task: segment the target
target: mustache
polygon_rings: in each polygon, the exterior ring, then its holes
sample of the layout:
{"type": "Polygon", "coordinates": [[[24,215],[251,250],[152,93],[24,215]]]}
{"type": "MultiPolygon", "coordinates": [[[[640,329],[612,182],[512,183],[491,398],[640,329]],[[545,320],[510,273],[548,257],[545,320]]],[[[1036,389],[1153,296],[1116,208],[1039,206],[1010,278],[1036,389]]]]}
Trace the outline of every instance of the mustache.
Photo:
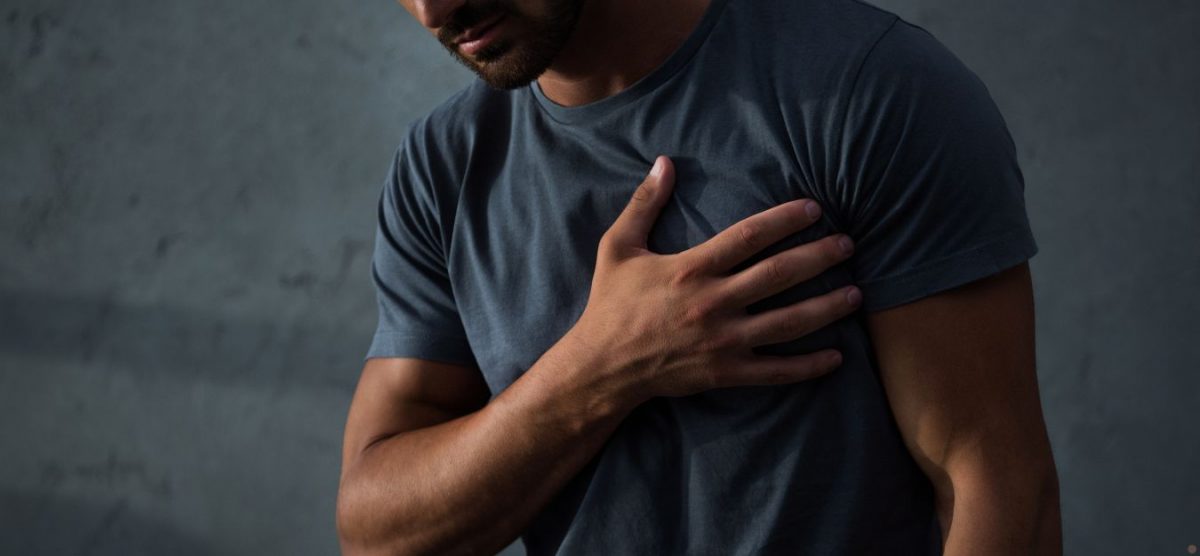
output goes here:
{"type": "Polygon", "coordinates": [[[473,4],[465,4],[455,11],[448,22],[438,30],[437,35],[439,41],[447,45],[453,45],[456,39],[472,27],[479,23],[490,19],[507,11],[499,2],[493,1],[481,5],[473,4]]]}

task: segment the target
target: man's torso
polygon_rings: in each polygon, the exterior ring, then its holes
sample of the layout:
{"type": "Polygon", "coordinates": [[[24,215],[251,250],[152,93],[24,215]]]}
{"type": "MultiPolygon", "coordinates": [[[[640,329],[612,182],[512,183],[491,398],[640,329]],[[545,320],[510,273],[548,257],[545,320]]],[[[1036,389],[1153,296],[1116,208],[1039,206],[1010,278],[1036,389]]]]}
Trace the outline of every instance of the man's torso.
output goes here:
{"type": "MultiPolygon", "coordinates": [[[[813,197],[827,209],[821,221],[753,259],[843,230],[836,184],[841,110],[858,64],[896,17],[853,1],[784,2],[714,0],[706,17],[682,49],[646,79],[614,97],[575,110],[553,105],[534,88],[499,93],[477,82],[444,104],[422,123],[442,228],[447,268],[470,347],[494,395],[512,383],[576,322],[586,303],[598,243],[658,154],[671,156],[678,170],[673,196],[652,232],[649,246],[658,253],[677,252],[701,243],[737,221],[788,200],[813,197]]],[[[854,315],[796,341],[763,349],[778,354],[804,353],[832,346],[844,352],[844,365],[827,376],[791,385],[719,389],[688,397],[655,399],[634,410],[596,457],[541,514],[524,537],[529,554],[761,554],[931,553],[936,545],[930,485],[907,452],[890,413],[861,316],[854,315]]],[[[841,265],[750,308],[754,311],[792,303],[851,283],[851,272],[841,265]]]]}

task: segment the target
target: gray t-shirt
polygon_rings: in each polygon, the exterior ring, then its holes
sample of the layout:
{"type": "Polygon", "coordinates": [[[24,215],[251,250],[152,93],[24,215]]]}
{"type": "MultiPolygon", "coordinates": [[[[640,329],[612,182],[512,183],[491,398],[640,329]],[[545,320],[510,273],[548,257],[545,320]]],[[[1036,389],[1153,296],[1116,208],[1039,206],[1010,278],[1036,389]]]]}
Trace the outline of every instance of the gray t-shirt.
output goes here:
{"type": "Polygon", "coordinates": [[[831,374],[793,385],[726,388],[680,398],[656,398],[640,406],[522,536],[529,554],[928,554],[941,552],[930,484],[904,446],[882,388],[863,314],[909,302],[1011,268],[1038,252],[1024,208],[1022,176],[1006,125],[983,83],[933,36],[891,13],[854,0],[714,0],[687,40],[660,67],[623,92],[583,107],[562,107],[546,98],[535,84],[512,91],[496,91],[477,80],[410,126],[383,187],[373,270],[379,301],[379,325],[366,357],[413,357],[478,366],[494,395],[510,385],[575,323],[586,304],[599,239],[625,205],[659,153],[673,157],[677,170],[676,190],[649,238],[654,252],[677,252],[695,246],[743,218],[792,199],[813,198],[825,208],[821,221],[744,263],[841,230],[855,239],[857,252],[849,261],[748,309],[753,312],[792,303],[854,282],[865,292],[863,310],[796,341],[759,348],[762,353],[802,353],[833,346],[844,353],[844,364],[831,374]]]}

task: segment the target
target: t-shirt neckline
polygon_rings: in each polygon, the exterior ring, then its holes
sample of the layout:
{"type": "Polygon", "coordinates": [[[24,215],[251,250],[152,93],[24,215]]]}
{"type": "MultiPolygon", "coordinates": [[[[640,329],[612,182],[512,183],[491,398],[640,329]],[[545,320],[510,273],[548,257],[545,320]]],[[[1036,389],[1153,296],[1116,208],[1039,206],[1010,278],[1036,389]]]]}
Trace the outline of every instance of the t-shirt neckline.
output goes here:
{"type": "Polygon", "coordinates": [[[527,86],[542,109],[553,119],[563,123],[577,123],[596,119],[619,109],[655,90],[689,62],[699,47],[704,43],[729,0],[710,0],[709,5],[698,23],[681,45],[659,66],[627,88],[613,95],[581,106],[569,107],[558,104],[546,97],[536,79],[527,86]]]}

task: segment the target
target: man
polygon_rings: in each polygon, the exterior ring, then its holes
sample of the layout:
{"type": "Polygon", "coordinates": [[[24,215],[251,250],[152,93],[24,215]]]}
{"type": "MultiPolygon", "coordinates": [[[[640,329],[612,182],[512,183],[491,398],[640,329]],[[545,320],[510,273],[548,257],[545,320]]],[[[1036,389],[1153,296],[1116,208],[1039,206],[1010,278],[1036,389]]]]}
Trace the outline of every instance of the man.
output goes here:
{"type": "Polygon", "coordinates": [[[1026,261],[1038,251],[1024,211],[1022,178],[1005,124],[981,82],[928,33],[888,12],[854,0],[499,0],[400,0],[404,7],[480,78],[412,125],[398,150],[382,192],[374,266],[381,318],[348,416],[337,518],[346,554],[487,554],[521,537],[529,554],[1059,554],[1057,479],[1037,392],[1031,282],[1026,261]]]}

